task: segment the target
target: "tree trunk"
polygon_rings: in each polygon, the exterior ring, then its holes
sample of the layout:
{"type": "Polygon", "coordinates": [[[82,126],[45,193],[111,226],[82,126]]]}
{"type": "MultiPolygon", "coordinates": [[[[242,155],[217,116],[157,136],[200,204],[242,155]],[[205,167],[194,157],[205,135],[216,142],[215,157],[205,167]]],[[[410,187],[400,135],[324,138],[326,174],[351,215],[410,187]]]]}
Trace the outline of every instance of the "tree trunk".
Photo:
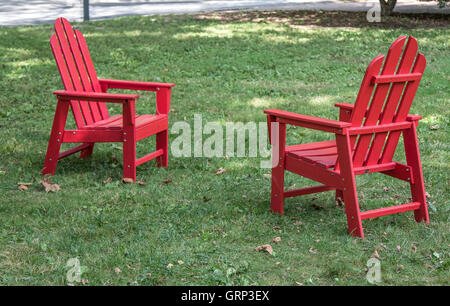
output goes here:
{"type": "Polygon", "coordinates": [[[384,16],[390,16],[393,11],[396,4],[397,0],[379,0],[381,9],[381,15],[384,16]]]}

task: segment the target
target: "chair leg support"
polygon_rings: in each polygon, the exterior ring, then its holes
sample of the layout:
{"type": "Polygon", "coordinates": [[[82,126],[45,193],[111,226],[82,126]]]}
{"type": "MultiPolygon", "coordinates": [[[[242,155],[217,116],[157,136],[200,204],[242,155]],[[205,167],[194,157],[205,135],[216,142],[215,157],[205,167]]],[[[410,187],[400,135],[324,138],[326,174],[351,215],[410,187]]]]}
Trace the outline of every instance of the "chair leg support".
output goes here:
{"type": "Polygon", "coordinates": [[[162,132],[161,132],[156,135],[156,149],[157,151],[161,149],[163,150],[163,154],[156,159],[158,168],[159,167],[167,167],[168,163],[168,131],[166,130],[162,132]]]}
{"type": "Polygon", "coordinates": [[[410,184],[411,191],[412,197],[412,202],[421,202],[420,208],[414,211],[415,215],[415,220],[419,222],[423,221],[429,224],[429,219],[424,183],[421,163],[416,128],[414,124],[410,129],[403,131],[405,151],[406,155],[407,164],[412,168],[412,173],[414,182],[410,184]]]}
{"type": "Polygon", "coordinates": [[[80,158],[82,159],[90,157],[92,155],[94,146],[94,143],[91,143],[87,148],[82,150],[80,153],[80,158]]]}
{"type": "Polygon", "coordinates": [[[41,174],[49,174],[54,175],[56,168],[58,160],[63,135],[69,107],[69,103],[65,102],[58,102],[56,109],[48,146],[43,169],[41,174]]]}

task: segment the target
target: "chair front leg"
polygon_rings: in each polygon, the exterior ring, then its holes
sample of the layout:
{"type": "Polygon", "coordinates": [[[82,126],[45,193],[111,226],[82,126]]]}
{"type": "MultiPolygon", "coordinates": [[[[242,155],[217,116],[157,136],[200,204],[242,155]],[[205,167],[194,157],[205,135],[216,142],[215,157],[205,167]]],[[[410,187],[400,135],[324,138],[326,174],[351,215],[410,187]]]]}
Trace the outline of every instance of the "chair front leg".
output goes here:
{"type": "Polygon", "coordinates": [[[343,179],[343,186],[344,184],[343,193],[344,201],[347,218],[348,228],[349,233],[353,236],[364,238],[364,235],[362,225],[355,181],[355,177],[353,169],[351,146],[349,135],[342,135],[336,134],[336,143],[338,152],[340,172],[343,179]]]}
{"type": "Polygon", "coordinates": [[[58,101],[53,122],[52,129],[50,136],[42,174],[49,174],[54,175],[56,168],[57,164],[64,131],[66,121],[69,107],[69,103],[67,102],[58,101]]]}
{"type": "Polygon", "coordinates": [[[156,150],[162,149],[164,154],[156,158],[158,168],[159,167],[167,167],[168,163],[168,130],[164,130],[166,131],[161,132],[156,135],[156,150]]]}
{"type": "Polygon", "coordinates": [[[136,181],[136,138],[135,115],[135,106],[134,101],[129,101],[129,103],[124,103],[123,106],[123,170],[123,178],[130,178],[134,181],[136,181]]]}
{"type": "Polygon", "coordinates": [[[285,148],[286,128],[286,124],[272,121],[270,125],[272,138],[272,165],[271,188],[271,211],[277,213],[283,214],[284,196],[284,181],[285,159],[285,148]],[[278,129],[278,132],[275,131],[278,129]]]}

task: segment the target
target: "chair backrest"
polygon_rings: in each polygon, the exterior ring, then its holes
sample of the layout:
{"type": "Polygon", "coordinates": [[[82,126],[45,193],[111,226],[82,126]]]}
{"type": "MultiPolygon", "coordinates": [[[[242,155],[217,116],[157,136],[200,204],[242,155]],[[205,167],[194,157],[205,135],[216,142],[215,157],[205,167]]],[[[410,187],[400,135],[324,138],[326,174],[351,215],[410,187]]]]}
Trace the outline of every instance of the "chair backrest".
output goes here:
{"type": "MultiPolygon", "coordinates": [[[[50,43],[61,77],[65,90],[85,92],[102,92],[84,37],[78,30],[73,30],[69,22],[64,18],[58,18],[55,22],[55,32],[50,39],[50,43]]],[[[70,101],[71,106],[77,127],[79,128],[110,117],[105,103],[85,101],[70,101]]]]}
{"type": "MultiPolygon", "coordinates": [[[[424,55],[418,52],[417,40],[413,37],[400,36],[390,47],[387,56],[381,55],[375,58],[368,66],[357,97],[350,121],[354,127],[371,126],[402,122],[406,121],[407,116],[426,65],[426,61],[424,55]]],[[[371,166],[391,162],[401,134],[401,131],[390,131],[356,136],[352,136],[351,141],[353,149],[353,163],[355,167],[371,166]]]]}

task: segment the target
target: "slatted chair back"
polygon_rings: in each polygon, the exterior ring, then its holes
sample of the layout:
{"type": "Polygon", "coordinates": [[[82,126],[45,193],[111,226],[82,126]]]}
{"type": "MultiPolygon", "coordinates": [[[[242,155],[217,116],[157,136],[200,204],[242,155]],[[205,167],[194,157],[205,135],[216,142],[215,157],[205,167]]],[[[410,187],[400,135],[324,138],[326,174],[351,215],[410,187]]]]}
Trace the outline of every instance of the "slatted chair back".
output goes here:
{"type": "MultiPolygon", "coordinates": [[[[365,127],[385,125],[392,123],[405,122],[426,65],[425,55],[418,53],[418,44],[414,37],[401,36],[391,46],[386,57],[382,55],[375,58],[368,66],[350,119],[353,127],[365,127]]],[[[351,136],[351,142],[353,150],[353,167],[359,167],[372,166],[378,164],[383,164],[391,162],[400,137],[401,131],[392,131],[388,131],[351,136]]]]}
{"type": "MultiPolygon", "coordinates": [[[[88,92],[102,92],[84,37],[78,30],[73,30],[69,22],[64,18],[58,18],[55,24],[55,32],[50,39],[50,43],[61,77],[65,89],[69,91],[88,92]]],[[[77,127],[81,128],[86,125],[89,125],[101,120],[107,119],[109,116],[106,104],[102,102],[82,101],[70,101],[71,107],[77,127]]]]}

